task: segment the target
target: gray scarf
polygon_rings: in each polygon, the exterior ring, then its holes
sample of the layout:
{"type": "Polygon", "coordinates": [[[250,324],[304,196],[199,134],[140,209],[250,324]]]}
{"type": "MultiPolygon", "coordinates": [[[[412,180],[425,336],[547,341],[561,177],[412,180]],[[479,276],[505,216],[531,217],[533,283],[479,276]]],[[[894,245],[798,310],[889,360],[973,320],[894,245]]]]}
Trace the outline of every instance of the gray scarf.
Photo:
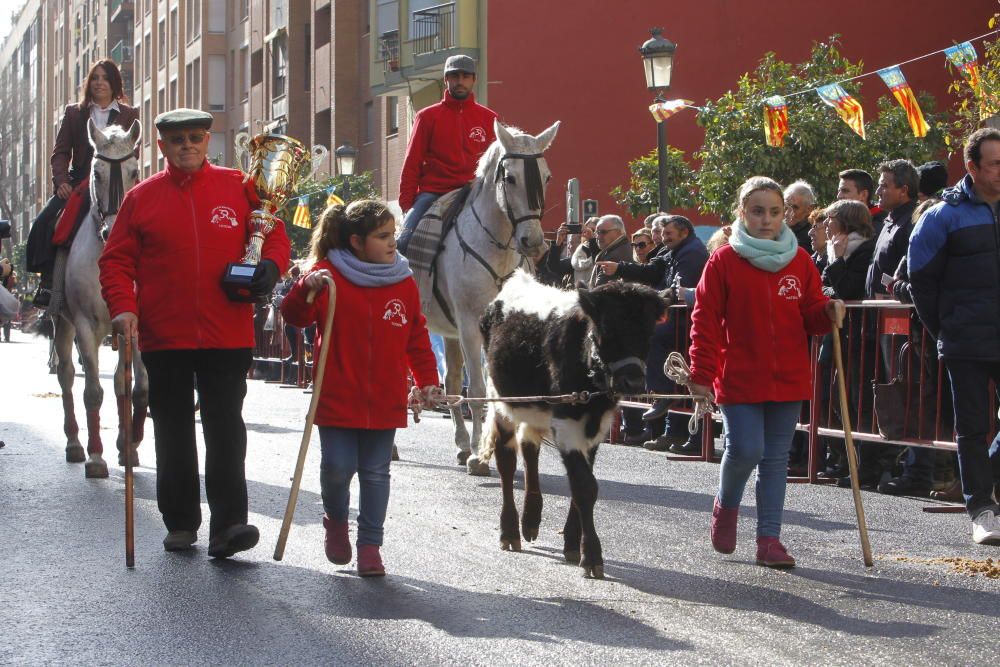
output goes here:
{"type": "Polygon", "coordinates": [[[339,248],[328,251],[327,258],[342,275],[353,284],[362,287],[379,287],[391,285],[398,283],[413,275],[407,259],[401,253],[396,252],[396,261],[392,264],[369,263],[359,259],[349,250],[339,248]]]}

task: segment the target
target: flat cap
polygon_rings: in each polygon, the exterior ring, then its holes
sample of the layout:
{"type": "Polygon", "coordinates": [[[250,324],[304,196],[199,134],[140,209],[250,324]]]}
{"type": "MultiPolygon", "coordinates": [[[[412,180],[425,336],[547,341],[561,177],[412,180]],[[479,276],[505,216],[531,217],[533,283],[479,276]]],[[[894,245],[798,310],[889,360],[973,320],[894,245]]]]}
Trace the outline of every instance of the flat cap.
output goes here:
{"type": "Polygon", "coordinates": [[[210,129],[213,121],[213,116],[209,113],[200,110],[187,108],[179,108],[158,114],[154,120],[154,124],[158,131],[185,128],[201,128],[206,130],[210,129]]]}
{"type": "Polygon", "coordinates": [[[921,164],[917,169],[919,176],[919,191],[923,194],[929,197],[937,196],[939,192],[947,186],[948,176],[947,168],[942,162],[936,161],[921,164]]]}
{"type": "Polygon", "coordinates": [[[455,55],[448,58],[445,63],[444,74],[446,75],[452,72],[464,72],[470,74],[476,74],[476,63],[472,58],[466,55],[455,55]]]}

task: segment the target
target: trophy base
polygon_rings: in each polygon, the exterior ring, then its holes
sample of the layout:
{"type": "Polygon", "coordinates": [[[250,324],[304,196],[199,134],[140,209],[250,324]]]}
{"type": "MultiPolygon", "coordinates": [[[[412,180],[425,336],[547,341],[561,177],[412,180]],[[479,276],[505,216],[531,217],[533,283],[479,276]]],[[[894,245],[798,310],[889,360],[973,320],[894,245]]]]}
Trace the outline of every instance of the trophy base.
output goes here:
{"type": "Polygon", "coordinates": [[[229,299],[238,302],[255,303],[267,300],[252,294],[250,288],[253,276],[256,270],[256,265],[240,263],[229,263],[222,278],[222,286],[229,299]]]}

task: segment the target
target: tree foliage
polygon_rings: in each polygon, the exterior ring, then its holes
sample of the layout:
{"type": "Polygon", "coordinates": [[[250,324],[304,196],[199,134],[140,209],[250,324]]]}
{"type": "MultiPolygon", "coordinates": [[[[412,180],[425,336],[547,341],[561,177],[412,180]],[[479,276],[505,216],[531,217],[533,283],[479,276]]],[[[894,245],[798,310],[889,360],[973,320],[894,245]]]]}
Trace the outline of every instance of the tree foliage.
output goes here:
{"type": "MultiPolygon", "coordinates": [[[[969,82],[948,64],[957,78],[949,87],[949,92],[957,97],[955,108],[955,118],[951,126],[951,136],[946,138],[950,148],[960,152],[966,137],[991,119],[996,123],[996,115],[1000,113],[1000,39],[992,41],[984,41],[978,67],[980,84],[980,90],[976,91],[970,86],[969,82]]],[[[994,14],[988,23],[990,30],[995,29],[1000,21],[1000,14],[994,14]]],[[[993,127],[1000,127],[997,123],[993,127]]]]}
{"type": "MultiPolygon", "coordinates": [[[[642,217],[660,210],[658,186],[658,153],[655,149],[649,154],[629,162],[630,180],[629,186],[624,189],[620,186],[613,189],[610,194],[618,205],[629,210],[632,217],[642,217]]],[[[694,181],[694,172],[685,159],[683,151],[674,147],[668,147],[667,164],[668,195],[671,208],[689,208],[695,206],[694,181]]]]}

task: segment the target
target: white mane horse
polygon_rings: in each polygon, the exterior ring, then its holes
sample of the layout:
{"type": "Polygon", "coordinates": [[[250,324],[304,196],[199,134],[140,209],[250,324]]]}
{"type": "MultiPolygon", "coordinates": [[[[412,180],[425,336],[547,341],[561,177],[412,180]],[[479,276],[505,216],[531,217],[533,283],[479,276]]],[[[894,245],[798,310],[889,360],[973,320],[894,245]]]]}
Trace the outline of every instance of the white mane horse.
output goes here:
{"type": "MultiPolygon", "coordinates": [[[[101,294],[98,261],[124,195],[138,181],[138,167],[134,152],[141,134],[141,125],[136,120],[127,132],[114,125],[100,131],[90,119],[88,123],[89,140],[95,150],[89,187],[91,207],[71,244],[66,261],[63,304],[55,323],[55,342],[58,359],[57,371],[64,408],[64,431],[67,438],[66,457],[67,462],[85,462],[85,473],[87,478],[108,477],[107,463],[102,459],[103,447],[100,436],[100,410],[103,400],[98,364],[98,348],[111,330],[109,312],[101,294]],[[78,438],[79,429],[75,416],[72,390],[75,373],[72,353],[75,336],[85,373],[84,405],[87,417],[88,440],[87,457],[78,438]]],[[[133,433],[128,451],[135,461],[135,449],[141,439],[148,401],[148,378],[133,340],[134,379],[133,402],[133,433]]],[[[121,423],[123,403],[123,369],[120,363],[115,374],[115,386],[121,423]]],[[[119,462],[124,461],[125,443],[119,442],[119,462]]]]}
{"type": "MultiPolygon", "coordinates": [[[[480,328],[480,318],[503,284],[526,257],[536,257],[545,250],[540,219],[544,209],[545,188],[551,176],[543,155],[556,136],[559,125],[558,121],[536,137],[515,128],[506,128],[495,121],[496,140],[480,160],[470,194],[453,227],[444,239],[444,248],[437,260],[438,290],[450,311],[450,318],[435,298],[425,313],[429,328],[445,338],[446,374],[446,392],[453,395],[461,392],[463,363],[469,375],[468,397],[485,397],[486,389],[482,357],[483,340],[480,328]]],[[[477,454],[482,427],[483,405],[471,404],[473,430],[471,440],[460,409],[452,408],[459,465],[466,464],[471,475],[489,475],[488,462],[481,462],[477,454]]]]}

